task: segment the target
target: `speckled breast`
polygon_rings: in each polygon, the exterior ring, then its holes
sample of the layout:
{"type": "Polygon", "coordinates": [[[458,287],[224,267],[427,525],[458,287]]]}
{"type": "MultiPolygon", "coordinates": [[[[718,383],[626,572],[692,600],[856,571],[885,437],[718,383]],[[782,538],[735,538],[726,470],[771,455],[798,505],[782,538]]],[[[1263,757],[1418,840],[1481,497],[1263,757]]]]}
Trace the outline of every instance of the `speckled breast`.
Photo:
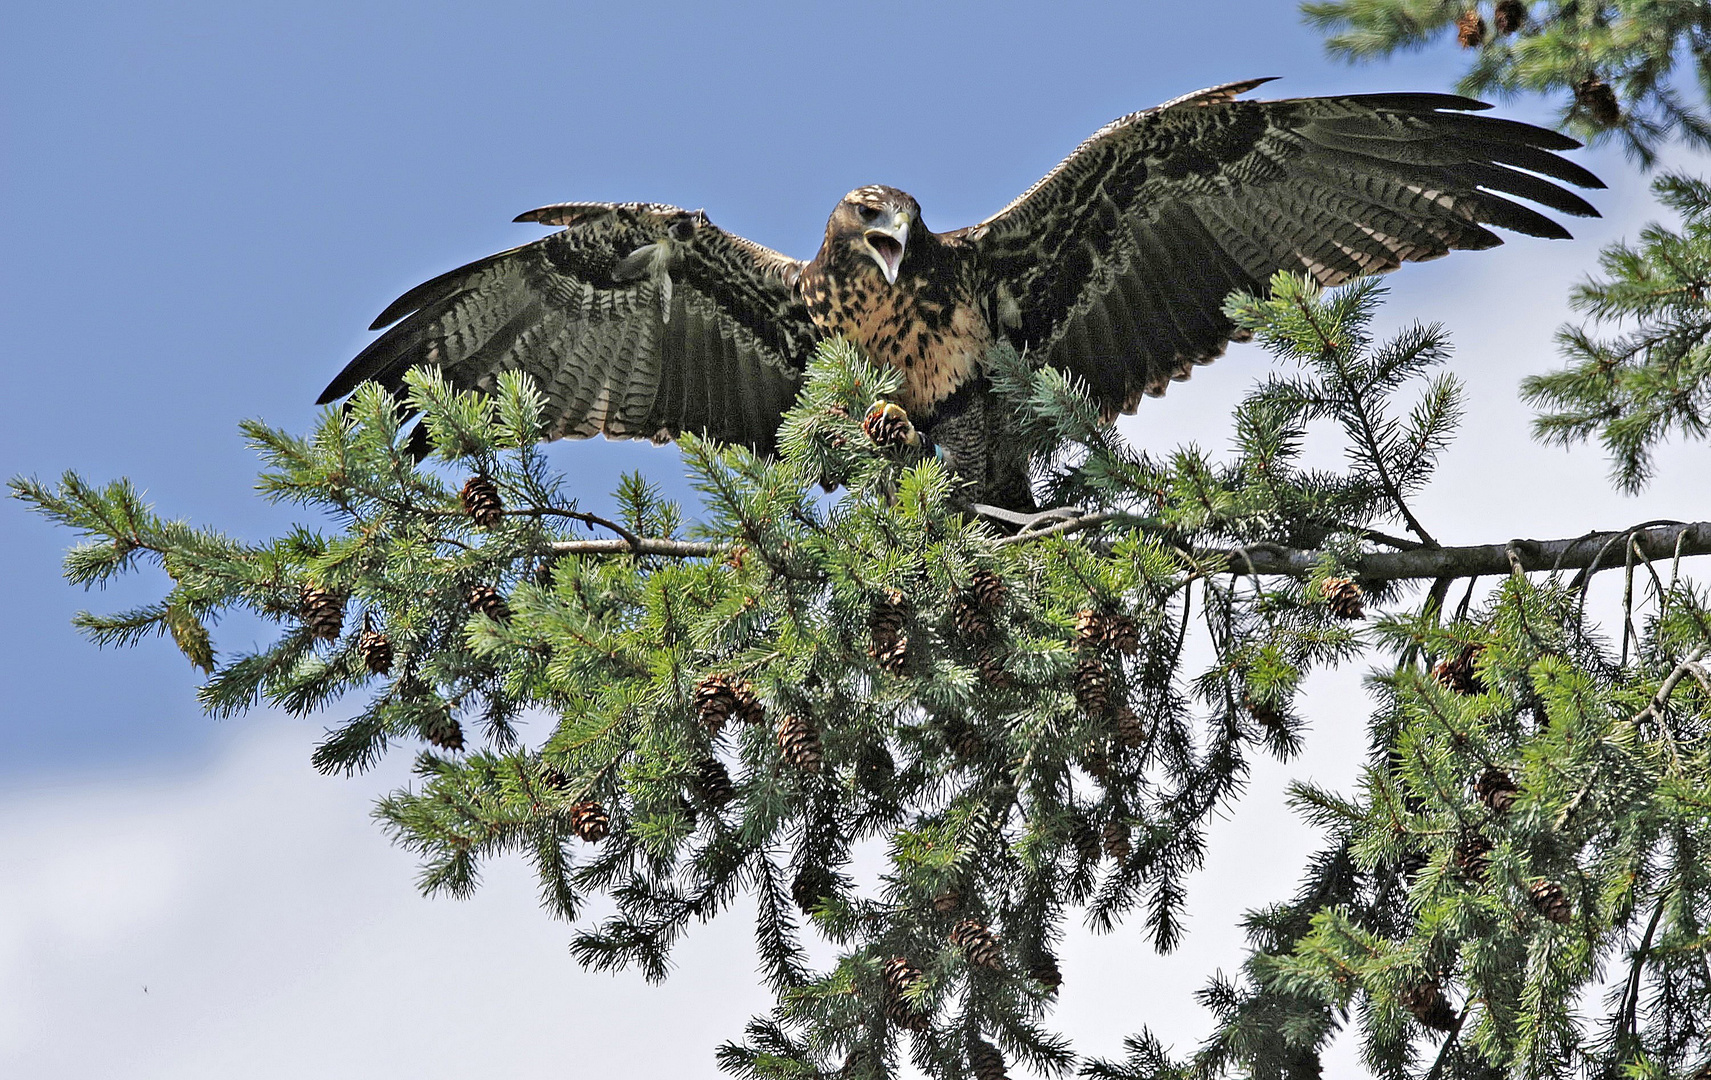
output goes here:
{"type": "Polygon", "coordinates": [[[929,417],[937,406],[976,375],[993,339],[987,324],[973,304],[959,300],[953,288],[918,277],[903,274],[895,285],[887,283],[875,267],[855,266],[846,273],[804,273],[801,287],[815,325],[828,336],[842,336],[861,347],[874,363],[890,366],[904,372],[904,384],[897,401],[916,418],[929,417]]]}

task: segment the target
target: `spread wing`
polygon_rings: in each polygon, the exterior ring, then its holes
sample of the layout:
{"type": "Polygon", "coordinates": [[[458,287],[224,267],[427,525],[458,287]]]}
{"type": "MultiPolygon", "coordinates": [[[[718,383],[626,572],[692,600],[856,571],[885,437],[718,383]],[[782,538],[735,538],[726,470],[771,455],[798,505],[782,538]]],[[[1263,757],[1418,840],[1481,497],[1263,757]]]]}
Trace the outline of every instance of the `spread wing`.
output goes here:
{"type": "Polygon", "coordinates": [[[792,402],[816,334],[794,286],[802,263],[714,227],[701,212],[654,204],[572,203],[532,210],[516,219],[566,227],[553,235],[455,269],[407,292],[381,314],[370,329],[391,327],[346,366],[322,394],[321,403],[336,400],[370,378],[395,391],[412,365],[437,365],[456,387],[491,390],[498,372],[518,368],[533,376],[548,402],[548,437],[672,438],[687,430],[764,450],[771,449],[781,416],[792,402]]]}
{"type": "Polygon", "coordinates": [[[950,235],[973,248],[994,294],[994,310],[1016,342],[1086,380],[1105,409],[1132,411],[1143,393],[1156,394],[1221,353],[1235,330],[1220,308],[1231,290],[1260,291],[1278,269],[1307,274],[1325,286],[1462,249],[1486,248],[1502,243],[1487,225],[1540,237],[1568,238],[1557,222],[1504,196],[1511,194],[1573,216],[1597,216],[1593,206],[1551,180],[1602,188],[1594,175],[1553,153],[1580,145],[1557,133],[1516,122],[1467,114],[1489,107],[1471,99],[1438,94],[1388,94],[1272,101],[1237,101],[1265,79],[1208,89],[1108,124],[1008,207],[981,224],[950,235]]]}

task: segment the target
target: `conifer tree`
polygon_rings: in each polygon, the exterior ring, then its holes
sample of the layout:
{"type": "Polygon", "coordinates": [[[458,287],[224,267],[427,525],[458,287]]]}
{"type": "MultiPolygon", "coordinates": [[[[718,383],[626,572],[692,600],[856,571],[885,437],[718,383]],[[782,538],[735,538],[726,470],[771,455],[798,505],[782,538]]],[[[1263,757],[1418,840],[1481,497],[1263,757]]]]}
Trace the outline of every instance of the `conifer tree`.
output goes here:
{"type": "Polygon", "coordinates": [[[1263,379],[1238,407],[1231,452],[1137,453],[1066,376],[1000,348],[988,362],[1049,497],[1074,512],[1019,534],[970,514],[932,453],[860,422],[897,384],[840,341],[822,347],[770,461],[686,436],[682,452],[702,501],[687,514],[639,477],[625,479],[613,519],[586,512],[535,442],[542,401],[524,376],[505,375],[491,396],[452,392],[433,370],[411,374],[408,406],[424,413],[434,457],[413,461],[397,403],[370,385],[303,437],[249,422],[267,497],[301,506],[313,519],[263,544],[160,518],[128,483],[14,481],[14,494],[85,537],[64,564],[71,581],[96,585],[152,561],[172,582],[158,603],[78,620],[96,642],[123,644],[164,633],[207,675],[202,702],[220,716],[268,703],[300,715],[345,714],[313,753],[317,769],[353,773],[397,749],[414,755],[417,780],[378,807],[387,830],[421,857],[424,892],[467,895],[487,859],[518,854],[533,865],[547,910],[575,924],[571,953],[591,969],[631,967],[662,980],[675,941],[746,894],[755,905],[757,951],[778,1006],[717,1054],[738,1077],[891,1076],[907,1061],[931,1077],[1319,1075],[1318,1051],[1352,1014],[1373,1071],[1384,1076],[1545,1076],[1580,1069],[1681,1076],[1711,1057],[1711,976],[1707,972],[1711,686],[1707,600],[1680,560],[1711,551],[1711,523],[1649,527],[1551,542],[1443,548],[1411,506],[1451,441],[1461,406],[1442,328],[1416,325],[1381,343],[1369,331],[1383,288],[1367,280],[1327,293],[1280,274],[1267,298],[1233,297],[1228,313],[1294,369],[1263,379]],[[1298,898],[1252,915],[1253,954],[1241,979],[1205,989],[1218,1028],[1199,1054],[1178,1061],[1142,1031],[1123,1062],[1083,1061],[1050,1025],[1060,940],[1072,923],[1137,928],[1162,950],[1182,937],[1184,880],[1202,861],[1207,816],[1231,805],[1256,754],[1289,757],[1301,744],[1306,673],[1362,655],[1384,658],[1368,774],[1353,796],[1299,786],[1296,802],[1328,835],[1298,898]],[[1618,565],[1634,580],[1619,646],[1602,640],[1581,601],[1596,571],[1618,565]],[[210,628],[237,609],[275,623],[278,637],[255,652],[221,653],[210,628]],[[1301,464],[1308,424],[1340,431],[1348,467],[1329,471],[1301,464]],[[525,708],[554,718],[547,738],[525,745],[516,727],[525,708]],[[807,932],[836,946],[836,962],[816,970],[802,947],[807,932]],[[1611,990],[1601,1015],[1576,1019],[1592,990],[1611,990]],[[599,895],[615,913],[591,923],[582,912],[599,895]]]}

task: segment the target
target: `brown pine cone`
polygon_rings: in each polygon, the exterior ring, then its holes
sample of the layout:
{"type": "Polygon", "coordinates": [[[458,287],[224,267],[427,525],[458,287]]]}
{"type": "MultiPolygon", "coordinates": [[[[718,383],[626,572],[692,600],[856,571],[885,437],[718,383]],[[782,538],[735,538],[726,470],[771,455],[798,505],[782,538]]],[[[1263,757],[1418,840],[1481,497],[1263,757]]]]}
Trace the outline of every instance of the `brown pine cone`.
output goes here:
{"type": "Polygon", "coordinates": [[[1104,753],[1098,750],[1090,750],[1081,757],[1077,763],[1083,771],[1102,785],[1109,786],[1112,770],[1110,758],[1104,753]]]}
{"type": "Polygon", "coordinates": [[[959,890],[953,886],[935,896],[932,902],[935,911],[941,913],[949,913],[958,909],[961,904],[961,895],[959,890]]]}
{"type": "Polygon", "coordinates": [[[931,1019],[927,1013],[915,1009],[910,1003],[900,1000],[891,1000],[885,1004],[885,1016],[889,1022],[901,1029],[914,1032],[926,1031],[930,1027],[931,1019]]]}
{"type": "Polygon", "coordinates": [[[1001,971],[1003,965],[1002,950],[995,936],[983,923],[971,918],[965,918],[954,925],[949,935],[950,943],[963,951],[970,965],[1001,971]]]}
{"type": "Polygon", "coordinates": [[[777,730],[777,741],[784,759],[794,767],[810,773],[818,773],[822,765],[822,747],[818,731],[807,718],[792,714],[783,717],[777,730]]]}
{"type": "Polygon", "coordinates": [[[486,476],[478,475],[470,478],[460,491],[460,501],[464,512],[480,528],[491,528],[500,523],[504,515],[504,508],[496,485],[486,476]]]}
{"type": "Polygon", "coordinates": [[[1474,829],[1466,829],[1459,835],[1452,853],[1452,864],[1462,876],[1477,884],[1483,881],[1489,868],[1491,855],[1494,845],[1484,834],[1474,829]]]}
{"type": "Polygon", "coordinates": [[[1134,619],[1126,614],[1115,614],[1107,618],[1103,636],[1106,644],[1126,656],[1132,656],[1138,653],[1140,646],[1138,627],[1134,619]]]}
{"type": "Polygon", "coordinates": [[[1102,660],[1095,656],[1085,656],[1077,661],[1074,671],[1074,695],[1078,704],[1090,715],[1100,716],[1106,713],[1111,703],[1112,682],[1111,673],[1102,660]]]}
{"type": "Polygon", "coordinates": [[[1125,703],[1119,705],[1116,712],[1115,727],[1117,737],[1124,746],[1131,749],[1139,749],[1147,743],[1147,733],[1145,727],[1129,706],[1125,703]]]}
{"type": "Polygon", "coordinates": [[[907,672],[910,660],[908,635],[901,635],[883,642],[876,638],[869,650],[870,655],[881,669],[892,675],[902,675],[907,672]]]}
{"type": "Polygon", "coordinates": [[[452,751],[461,751],[465,745],[464,733],[460,723],[453,717],[448,706],[442,702],[423,723],[422,735],[433,745],[442,749],[452,751]]]}
{"type": "Polygon", "coordinates": [[[1455,656],[1440,661],[1431,669],[1434,680],[1452,692],[1462,695],[1473,695],[1483,692],[1484,687],[1475,670],[1476,661],[1482,649],[1479,645],[1470,644],[1459,650],[1455,656]]]}
{"type": "Polygon", "coordinates": [[[1604,127],[1615,127],[1621,121],[1621,110],[1619,101],[1613,89],[1603,79],[1590,75],[1576,84],[1574,91],[1577,106],[1584,110],[1597,125],[1604,127]]]}
{"type": "Polygon", "coordinates": [[[893,957],[885,962],[881,969],[886,992],[885,1015],[890,1022],[903,1029],[913,1031],[926,1030],[930,1022],[930,1016],[916,1007],[905,995],[925,980],[922,970],[903,957],[893,957]]]}
{"type": "Polygon", "coordinates": [[[1353,579],[1346,577],[1332,577],[1324,579],[1320,587],[1321,594],[1333,616],[1345,620],[1357,620],[1364,617],[1364,590],[1353,579]]]}
{"type": "Polygon", "coordinates": [[[1105,643],[1107,632],[1107,616],[1102,612],[1091,607],[1077,611],[1075,627],[1075,643],[1078,648],[1093,649],[1100,647],[1105,643]]]}
{"type": "Polygon", "coordinates": [[[1005,659],[1002,654],[992,651],[982,651],[976,660],[976,669],[983,682],[996,689],[1008,689],[1014,687],[1015,679],[1005,666],[1005,659]]]}
{"type": "Polygon", "coordinates": [[[921,969],[905,958],[899,956],[887,960],[882,967],[882,974],[888,993],[895,997],[903,997],[925,979],[921,969]]]}
{"type": "Polygon", "coordinates": [[[484,615],[493,620],[503,622],[510,618],[511,612],[503,596],[492,586],[480,583],[468,585],[465,591],[466,605],[471,612],[484,615]]]}
{"type": "Polygon", "coordinates": [[[765,717],[765,710],[750,684],[738,676],[713,673],[697,683],[693,698],[701,722],[715,735],[719,734],[726,722],[733,717],[744,723],[762,723],[765,717]]]}
{"type": "Polygon", "coordinates": [[[1458,1025],[1457,1014],[1444,996],[1441,988],[1435,981],[1419,981],[1405,988],[1399,996],[1400,1003],[1423,1025],[1432,1029],[1445,1032],[1454,1031],[1458,1025]]]}
{"type": "Polygon", "coordinates": [[[357,649],[367,671],[376,675],[385,675],[390,672],[394,659],[394,649],[387,635],[374,628],[372,617],[365,615],[364,628],[357,641],[357,649]]]}
{"type": "Polygon", "coordinates": [[[598,843],[608,836],[610,823],[608,813],[600,803],[591,799],[577,804],[570,809],[570,824],[573,832],[582,840],[589,843],[598,843]]]}
{"type": "Polygon", "coordinates": [[[1474,781],[1474,793],[1493,813],[1504,814],[1509,812],[1518,796],[1520,789],[1508,772],[1494,766],[1486,766],[1474,781]]]}
{"type": "Polygon", "coordinates": [[[735,795],[734,785],[724,764],[716,758],[708,757],[697,763],[691,785],[694,792],[702,801],[716,808],[726,805],[735,795]]]}
{"type": "Polygon", "coordinates": [[[1477,48],[1484,42],[1487,32],[1487,25],[1476,9],[1468,9],[1457,19],[1457,39],[1460,46],[1465,49],[1477,48]]]}
{"type": "Polygon", "coordinates": [[[1499,0],[1494,9],[1494,28],[1499,35],[1508,35],[1521,28],[1528,19],[1527,5],[1520,0],[1499,0]]]}
{"type": "Polygon", "coordinates": [[[1080,860],[1087,863],[1097,863],[1101,856],[1102,850],[1100,836],[1088,820],[1078,814],[1069,818],[1067,838],[1080,860]]]}
{"type": "Polygon", "coordinates": [[[941,725],[943,730],[947,746],[958,760],[966,760],[977,757],[982,753],[985,747],[984,739],[977,728],[970,724],[962,717],[953,716],[945,718],[941,725]]]}
{"type": "Polygon", "coordinates": [[[305,584],[300,591],[299,618],[314,637],[323,640],[336,640],[341,634],[345,611],[346,597],[338,593],[305,584]]]}
{"type": "Polygon", "coordinates": [[[919,445],[921,437],[912,424],[906,411],[894,403],[880,401],[873,404],[862,423],[862,429],[877,446],[888,449],[919,445]]]}
{"type": "Polygon", "coordinates": [[[833,875],[823,867],[808,865],[801,868],[792,881],[791,890],[792,898],[797,907],[805,914],[810,913],[835,891],[833,875]]]}
{"type": "Polygon", "coordinates": [[[1003,602],[1007,593],[1007,587],[997,573],[990,569],[982,568],[975,571],[970,577],[967,592],[981,604],[988,608],[998,608],[1003,602]]]}
{"type": "Polygon", "coordinates": [[[1286,727],[1285,717],[1275,704],[1255,698],[1245,691],[1242,697],[1242,706],[1258,723],[1269,729],[1278,730],[1286,727]]]}
{"type": "Polygon", "coordinates": [[[1028,973],[1030,978],[1039,983],[1049,992],[1055,992],[1062,984],[1063,978],[1056,959],[1050,952],[1043,949],[1031,960],[1028,973]]]}
{"type": "Polygon", "coordinates": [[[958,633],[968,638],[981,639],[988,637],[994,628],[990,609],[971,592],[960,591],[953,597],[951,605],[952,621],[958,633]]]}
{"type": "Polygon", "coordinates": [[[1003,1055],[995,1046],[979,1037],[970,1040],[968,1055],[970,1072],[975,1080],[1008,1080],[1003,1055]]]}
{"type": "Polygon", "coordinates": [[[900,674],[906,669],[908,661],[908,635],[904,632],[909,614],[906,599],[901,591],[893,589],[888,591],[871,607],[868,623],[871,640],[869,655],[876,660],[881,668],[894,674],[900,674]]]}
{"type": "Polygon", "coordinates": [[[1103,826],[1102,835],[1103,850],[1112,860],[1119,863],[1125,862],[1132,852],[1128,826],[1118,821],[1110,821],[1103,826]]]}
{"type": "Polygon", "coordinates": [[[1556,924],[1565,925],[1572,921],[1573,915],[1572,905],[1566,892],[1560,884],[1542,879],[1532,883],[1528,889],[1529,898],[1533,906],[1543,917],[1556,924]]]}

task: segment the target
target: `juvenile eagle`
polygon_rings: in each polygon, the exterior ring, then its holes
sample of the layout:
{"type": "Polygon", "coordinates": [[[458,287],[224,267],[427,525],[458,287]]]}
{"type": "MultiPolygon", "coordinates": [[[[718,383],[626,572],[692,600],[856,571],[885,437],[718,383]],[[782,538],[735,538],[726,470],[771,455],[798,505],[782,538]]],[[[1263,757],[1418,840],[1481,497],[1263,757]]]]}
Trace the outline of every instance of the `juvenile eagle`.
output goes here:
{"type": "Polygon", "coordinates": [[[370,378],[395,391],[411,365],[434,364],[458,387],[490,389],[498,372],[519,367],[534,377],[548,402],[546,437],[672,438],[687,430],[768,452],[817,341],[840,334],[905,375],[899,403],[980,500],[1016,509],[1032,506],[1025,463],[1013,452],[981,368],[989,346],[1000,339],[1082,379],[1107,413],[1125,412],[1221,354],[1235,330],[1220,308],[1232,290],[1260,291],[1278,269],[1308,274],[1324,286],[1461,250],[1501,244],[1488,225],[1538,237],[1569,238],[1559,223],[1504,196],[1517,196],[1565,214],[1596,217],[1594,207],[1551,180],[1602,188],[1594,175],[1554,153],[1580,144],[1548,129],[1469,113],[1490,107],[1473,99],[1425,92],[1264,101],[1236,100],[1263,78],[1203,90],[1105,125],[1011,204],[981,223],[942,234],[927,229],[915,198],[886,186],[858,187],[833,209],[819,253],[805,263],[721,230],[700,211],[643,203],[565,203],[526,212],[515,220],[564,227],[548,237],[474,262],[413,288],[382,312],[370,329],[390,328],[349,363],[319,398],[334,401],[370,378]]]}

